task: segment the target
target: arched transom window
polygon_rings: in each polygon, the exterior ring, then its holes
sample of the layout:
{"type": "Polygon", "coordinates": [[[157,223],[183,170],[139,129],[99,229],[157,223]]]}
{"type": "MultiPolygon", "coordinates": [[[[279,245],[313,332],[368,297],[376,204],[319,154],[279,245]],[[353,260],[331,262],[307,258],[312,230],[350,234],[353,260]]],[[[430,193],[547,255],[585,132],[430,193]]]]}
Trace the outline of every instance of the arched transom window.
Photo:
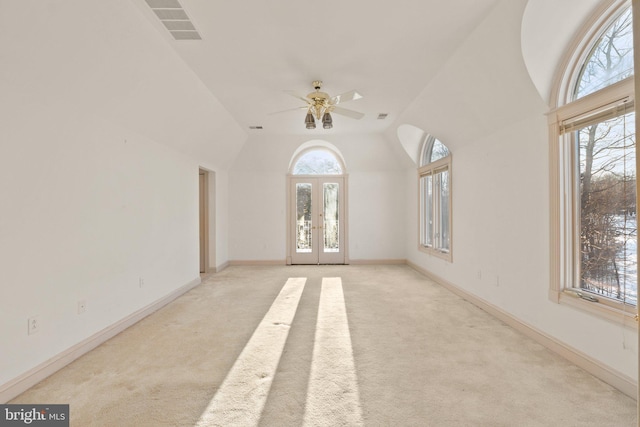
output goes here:
{"type": "Polygon", "coordinates": [[[343,174],[343,168],[341,163],[333,153],[328,150],[320,149],[314,149],[305,152],[296,160],[293,169],[293,175],[338,175],[343,174]]]}
{"type": "Polygon", "coordinates": [[[421,167],[441,159],[450,155],[448,148],[440,141],[434,137],[430,135],[428,135],[423,143],[421,161],[421,167]]]}
{"type": "Polygon", "coordinates": [[[582,65],[574,86],[572,100],[578,99],[625,79],[633,74],[633,37],[631,8],[627,7],[609,26],[593,45],[586,59],[582,65]]]}

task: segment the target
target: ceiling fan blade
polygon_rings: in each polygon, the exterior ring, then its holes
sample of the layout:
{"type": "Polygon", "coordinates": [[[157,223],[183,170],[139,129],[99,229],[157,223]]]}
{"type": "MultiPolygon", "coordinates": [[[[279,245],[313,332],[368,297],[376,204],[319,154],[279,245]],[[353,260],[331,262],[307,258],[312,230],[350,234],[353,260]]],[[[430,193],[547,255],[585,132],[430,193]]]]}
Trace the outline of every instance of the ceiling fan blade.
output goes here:
{"type": "Polygon", "coordinates": [[[361,99],[363,96],[355,90],[351,90],[353,91],[346,92],[342,94],[338,95],[335,96],[330,99],[330,104],[335,105],[339,104],[340,103],[361,99]]]}
{"type": "Polygon", "coordinates": [[[275,112],[268,113],[268,115],[273,115],[288,112],[302,110],[308,110],[309,107],[307,106],[300,106],[302,107],[298,107],[284,110],[275,112]]]}
{"type": "Polygon", "coordinates": [[[360,119],[365,116],[364,115],[364,114],[359,112],[339,107],[332,107],[331,112],[349,117],[355,119],[360,119]]]}
{"type": "Polygon", "coordinates": [[[294,91],[290,90],[285,90],[284,92],[294,97],[303,101],[308,104],[310,103],[310,100],[305,96],[299,94],[294,91]]]}

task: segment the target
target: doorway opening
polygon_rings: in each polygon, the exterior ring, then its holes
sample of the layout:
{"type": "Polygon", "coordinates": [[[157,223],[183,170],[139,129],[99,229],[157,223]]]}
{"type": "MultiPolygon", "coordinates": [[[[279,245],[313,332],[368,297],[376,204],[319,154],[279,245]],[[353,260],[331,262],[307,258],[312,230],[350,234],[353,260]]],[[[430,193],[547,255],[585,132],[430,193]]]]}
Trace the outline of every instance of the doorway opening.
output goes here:
{"type": "Polygon", "coordinates": [[[200,273],[205,273],[216,270],[216,253],[215,249],[216,245],[215,220],[215,173],[203,169],[199,169],[199,265],[200,273]]]}

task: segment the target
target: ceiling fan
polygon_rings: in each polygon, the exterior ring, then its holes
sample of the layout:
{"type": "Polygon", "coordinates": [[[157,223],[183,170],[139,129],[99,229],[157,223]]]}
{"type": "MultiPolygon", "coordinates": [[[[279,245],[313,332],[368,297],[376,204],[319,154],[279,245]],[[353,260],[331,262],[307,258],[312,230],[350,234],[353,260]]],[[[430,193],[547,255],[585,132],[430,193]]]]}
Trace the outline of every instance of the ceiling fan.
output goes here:
{"type": "Polygon", "coordinates": [[[305,102],[306,106],[293,109],[307,109],[307,113],[305,119],[306,129],[315,129],[315,119],[322,121],[324,129],[332,129],[332,120],[330,112],[346,116],[355,119],[361,119],[365,114],[340,107],[337,105],[364,97],[355,90],[331,97],[326,93],[320,91],[322,85],[322,81],[313,81],[312,84],[315,90],[304,97],[292,91],[284,91],[287,93],[305,102]]]}

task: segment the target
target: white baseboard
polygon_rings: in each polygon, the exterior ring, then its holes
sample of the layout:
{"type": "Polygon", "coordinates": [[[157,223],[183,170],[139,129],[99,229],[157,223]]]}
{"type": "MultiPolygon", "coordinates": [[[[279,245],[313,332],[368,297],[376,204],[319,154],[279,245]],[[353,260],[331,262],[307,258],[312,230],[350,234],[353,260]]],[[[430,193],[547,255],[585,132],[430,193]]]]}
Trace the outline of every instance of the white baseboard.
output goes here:
{"type": "Polygon", "coordinates": [[[162,298],[120,320],[71,347],[10,381],[0,386],[0,403],[5,403],[9,401],[75,360],[139,321],[161,308],[195,287],[201,283],[201,279],[198,277],[162,298]]]}
{"type": "Polygon", "coordinates": [[[457,295],[477,306],[520,332],[598,378],[614,387],[633,399],[637,399],[637,382],[628,376],[609,367],[574,348],[550,336],[534,327],[523,322],[519,319],[488,302],[460,288],[448,281],[407,260],[407,265],[443,286],[457,295]]]}
{"type": "Polygon", "coordinates": [[[407,261],[404,259],[355,259],[349,260],[349,264],[354,265],[406,265],[407,261]]]}
{"type": "Polygon", "coordinates": [[[212,269],[211,273],[218,273],[222,271],[227,268],[230,264],[229,261],[227,261],[212,269]]]}
{"type": "MultiPolygon", "coordinates": [[[[292,265],[287,263],[287,260],[232,260],[227,262],[225,266],[269,266],[292,265]]],[[[355,265],[406,265],[407,261],[404,259],[359,259],[355,260],[351,259],[344,263],[346,264],[355,265]]]]}
{"type": "Polygon", "coordinates": [[[286,265],[286,260],[230,260],[228,263],[229,266],[281,266],[286,265]]]}

